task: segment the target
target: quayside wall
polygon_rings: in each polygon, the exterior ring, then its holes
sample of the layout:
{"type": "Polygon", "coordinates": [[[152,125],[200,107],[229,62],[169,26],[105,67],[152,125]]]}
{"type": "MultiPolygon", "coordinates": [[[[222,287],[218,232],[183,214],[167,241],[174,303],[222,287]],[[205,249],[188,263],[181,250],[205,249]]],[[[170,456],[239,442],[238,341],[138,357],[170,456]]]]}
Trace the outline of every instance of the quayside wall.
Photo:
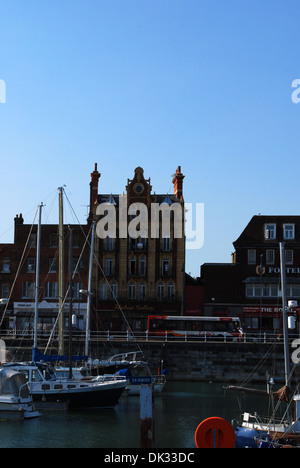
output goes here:
{"type": "MultiPolygon", "coordinates": [[[[156,373],[161,361],[168,372],[168,380],[179,381],[206,381],[231,383],[256,382],[265,383],[267,374],[274,377],[284,379],[283,343],[271,344],[244,343],[188,342],[136,342],[132,341],[118,342],[98,341],[91,343],[91,357],[99,359],[107,359],[116,354],[137,351],[141,349],[145,357],[151,365],[152,372],[156,373]]],[[[14,343],[6,340],[7,349],[19,360],[31,360],[32,350],[30,344],[21,347],[14,343]]],[[[74,342],[74,354],[82,354],[82,343],[74,342]]],[[[294,379],[300,380],[300,371],[297,366],[294,370],[294,379]]],[[[56,350],[51,352],[55,354],[56,350]]]]}

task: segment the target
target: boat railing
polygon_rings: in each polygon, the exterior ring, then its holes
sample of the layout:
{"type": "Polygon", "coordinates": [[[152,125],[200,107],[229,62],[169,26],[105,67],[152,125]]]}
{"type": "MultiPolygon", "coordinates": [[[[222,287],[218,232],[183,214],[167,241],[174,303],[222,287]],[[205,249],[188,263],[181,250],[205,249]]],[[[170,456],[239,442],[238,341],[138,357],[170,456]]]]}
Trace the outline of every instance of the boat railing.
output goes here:
{"type": "Polygon", "coordinates": [[[117,361],[121,362],[128,361],[135,361],[139,360],[137,356],[140,355],[142,355],[142,351],[138,351],[140,350],[132,352],[117,354],[109,358],[109,361],[117,361]]]}
{"type": "Polygon", "coordinates": [[[27,382],[25,383],[19,387],[19,394],[18,396],[20,403],[22,399],[27,399],[27,398],[31,399],[29,385],[29,383],[27,382]]]}
{"type": "Polygon", "coordinates": [[[250,414],[252,413],[244,413],[243,418],[243,422],[246,423],[251,423],[251,421],[258,425],[263,426],[268,426],[271,430],[273,425],[277,427],[280,425],[284,427],[284,426],[288,425],[288,421],[283,421],[282,418],[277,417],[277,419],[274,415],[270,416],[263,416],[259,415],[256,413],[250,414]]]}
{"type": "Polygon", "coordinates": [[[163,375],[155,375],[153,379],[153,383],[159,385],[166,383],[166,377],[163,375]]]}

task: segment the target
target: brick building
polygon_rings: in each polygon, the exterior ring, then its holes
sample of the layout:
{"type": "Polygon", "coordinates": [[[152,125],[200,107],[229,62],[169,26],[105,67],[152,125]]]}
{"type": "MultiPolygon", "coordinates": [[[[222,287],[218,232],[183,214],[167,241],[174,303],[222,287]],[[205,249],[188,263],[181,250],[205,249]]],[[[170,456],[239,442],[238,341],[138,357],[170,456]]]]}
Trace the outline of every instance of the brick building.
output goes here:
{"type": "MultiPolygon", "coordinates": [[[[10,244],[0,244],[0,294],[2,306],[0,305],[1,328],[5,330],[11,329],[22,330],[31,330],[33,326],[36,272],[37,250],[37,225],[24,224],[23,214],[15,216],[14,224],[14,242],[10,244]],[[9,300],[8,304],[4,304],[9,300]]],[[[40,272],[39,313],[39,330],[51,330],[58,315],[59,307],[58,268],[58,225],[42,225],[41,237],[40,272]]],[[[87,286],[87,280],[89,260],[89,253],[87,248],[82,251],[89,226],[72,225],[73,235],[73,260],[74,268],[78,264],[74,280],[74,301],[73,308],[78,326],[83,327],[83,323],[86,313],[86,298],[80,296],[79,290],[87,286]]],[[[69,226],[64,226],[65,246],[64,252],[65,290],[67,290],[69,279],[68,264],[69,246],[69,226]]]]}
{"type": "MultiPolygon", "coordinates": [[[[205,314],[217,315],[222,314],[241,317],[246,330],[254,330],[273,331],[281,328],[282,305],[280,277],[280,263],[279,242],[285,242],[285,250],[287,295],[288,300],[300,300],[300,216],[254,216],[238,238],[233,244],[235,249],[231,264],[204,264],[201,268],[201,276],[204,286],[204,308],[205,314]]],[[[300,309],[296,307],[293,311],[297,316],[300,309]]]]}
{"type": "Polygon", "coordinates": [[[99,228],[100,224],[105,222],[105,215],[109,212],[115,217],[116,225],[114,232],[108,232],[102,236],[96,235],[95,252],[97,258],[93,270],[94,327],[119,330],[126,328],[123,313],[133,330],[145,330],[147,326],[147,316],[154,314],[167,314],[178,315],[184,312],[185,254],[184,217],[178,221],[175,208],[183,215],[184,211],[183,188],[183,175],[179,166],[173,178],[174,194],[170,195],[166,193],[160,194],[152,193],[151,179],[145,179],[142,167],[135,168],[133,179],[128,179],[124,194],[102,194],[98,187],[100,176],[96,166],[91,176],[90,191],[90,210],[89,222],[94,220],[99,228]],[[162,213],[153,218],[153,208],[165,207],[170,214],[170,234],[164,234],[162,227],[162,213]],[[129,227],[136,224],[137,235],[131,236],[129,227]],[[176,234],[178,223],[182,231],[181,237],[176,234]],[[157,224],[157,230],[153,232],[154,218],[157,224]],[[140,221],[136,222],[138,216],[140,221]]]}
{"type": "MultiPolygon", "coordinates": [[[[148,314],[167,314],[178,315],[184,313],[185,257],[183,175],[179,166],[173,178],[174,193],[153,194],[150,179],[145,179],[143,169],[139,167],[135,169],[133,179],[128,179],[124,194],[107,194],[99,193],[99,181],[101,176],[96,166],[91,175],[90,190],[90,212],[86,225],[73,225],[73,263],[78,265],[74,281],[73,308],[77,326],[84,330],[85,322],[87,297],[79,293],[81,289],[88,290],[90,248],[85,238],[90,235],[93,220],[97,226],[97,233],[95,237],[92,289],[92,307],[91,330],[118,330],[125,329],[127,320],[133,330],[146,330],[148,314]],[[99,222],[105,217],[106,211],[114,211],[116,218],[115,236],[98,237],[99,222]],[[140,218],[140,223],[135,222],[141,211],[135,210],[136,206],[145,208],[144,219],[140,218]],[[136,224],[138,236],[131,236],[129,226],[136,224]],[[167,213],[169,232],[164,232],[164,213],[167,213]],[[122,215],[128,230],[122,233],[121,219],[122,215]],[[142,225],[147,225],[147,232],[140,229],[142,225]],[[103,209],[103,214],[99,215],[99,207],[103,209]]],[[[15,225],[14,240],[13,244],[0,244],[0,314],[3,318],[1,329],[14,328],[18,330],[32,329],[35,304],[36,251],[37,225],[24,224],[23,215],[17,215],[14,221],[15,225]],[[5,298],[9,298],[9,302],[5,305],[5,298]]],[[[41,246],[39,313],[39,329],[51,330],[57,318],[59,307],[58,238],[58,225],[42,225],[41,246]]],[[[65,269],[65,291],[68,287],[69,275],[68,269],[69,239],[69,227],[64,225],[65,237],[64,261],[65,269]]],[[[187,300],[188,307],[198,313],[198,306],[195,300],[187,300]]]]}

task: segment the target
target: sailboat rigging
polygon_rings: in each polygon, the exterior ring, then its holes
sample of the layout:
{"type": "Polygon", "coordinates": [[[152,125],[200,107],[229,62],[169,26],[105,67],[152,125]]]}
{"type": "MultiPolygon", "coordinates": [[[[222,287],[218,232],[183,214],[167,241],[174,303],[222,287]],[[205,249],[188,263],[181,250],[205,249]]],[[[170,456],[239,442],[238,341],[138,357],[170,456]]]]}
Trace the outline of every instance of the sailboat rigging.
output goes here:
{"type": "MultiPolygon", "coordinates": [[[[69,408],[80,407],[88,408],[91,407],[112,407],[116,405],[126,386],[126,379],[106,379],[95,381],[88,381],[76,380],[72,378],[66,379],[62,379],[58,378],[50,367],[44,363],[49,361],[48,356],[47,358],[39,352],[37,347],[39,282],[40,260],[41,232],[42,205],[39,206],[39,214],[37,244],[37,263],[35,293],[34,339],[33,356],[33,363],[12,363],[4,365],[4,367],[10,367],[26,375],[30,391],[34,401],[43,404],[62,402],[67,404],[69,408]]],[[[69,293],[70,297],[69,320],[69,325],[72,326],[72,274],[73,264],[71,251],[72,247],[72,234],[70,230],[70,257],[69,262],[70,276],[69,293]]],[[[69,342],[69,355],[50,356],[52,361],[69,361],[69,378],[72,371],[72,337],[70,333],[69,342]]],[[[63,343],[64,336],[60,331],[60,337],[63,343]]],[[[62,209],[62,203],[60,198],[60,209],[62,209]]],[[[63,349],[63,344],[62,342],[59,350],[63,349]]],[[[62,221],[62,215],[59,220],[62,221]]]]}
{"type": "Polygon", "coordinates": [[[275,393],[272,389],[274,383],[273,379],[268,381],[268,390],[265,391],[235,386],[231,386],[223,387],[227,390],[249,393],[271,397],[271,399],[285,402],[286,408],[283,416],[280,422],[276,422],[274,413],[266,422],[259,418],[257,414],[244,413],[242,423],[236,427],[236,435],[237,447],[273,447],[290,445],[293,446],[300,446],[300,395],[296,392],[293,396],[290,388],[291,384],[291,377],[289,345],[288,318],[288,306],[286,294],[286,279],[285,256],[285,245],[282,241],[279,246],[280,250],[282,304],[283,324],[284,346],[284,368],[285,386],[275,393]],[[292,401],[295,405],[295,414],[292,418],[291,405],[292,401]]]}

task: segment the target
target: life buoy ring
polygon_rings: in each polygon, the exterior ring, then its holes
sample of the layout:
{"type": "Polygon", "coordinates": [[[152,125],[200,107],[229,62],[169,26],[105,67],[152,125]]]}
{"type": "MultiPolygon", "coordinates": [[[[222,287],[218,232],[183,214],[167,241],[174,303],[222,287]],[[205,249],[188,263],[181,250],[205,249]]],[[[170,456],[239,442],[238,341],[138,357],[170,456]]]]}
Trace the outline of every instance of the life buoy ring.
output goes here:
{"type": "Polygon", "coordinates": [[[235,431],[229,422],[222,418],[218,417],[212,417],[207,419],[200,423],[196,430],[195,435],[195,441],[197,448],[234,448],[236,439],[235,431]]]}

